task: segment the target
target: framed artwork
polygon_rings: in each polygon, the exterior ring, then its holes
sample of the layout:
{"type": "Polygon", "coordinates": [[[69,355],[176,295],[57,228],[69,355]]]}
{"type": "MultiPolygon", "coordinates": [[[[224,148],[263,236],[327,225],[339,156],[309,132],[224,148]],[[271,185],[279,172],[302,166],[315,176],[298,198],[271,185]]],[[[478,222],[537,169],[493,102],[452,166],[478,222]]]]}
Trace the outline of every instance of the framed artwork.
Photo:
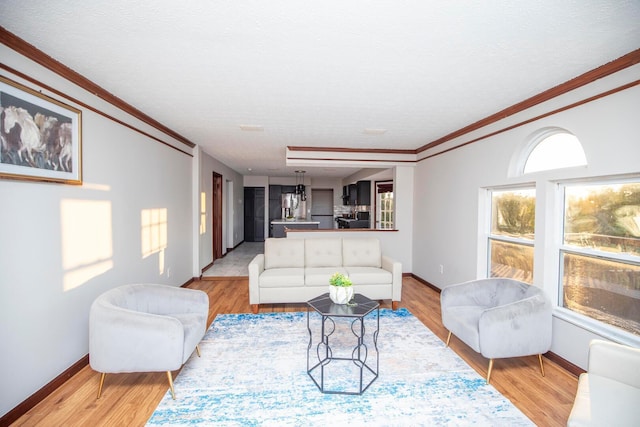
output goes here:
{"type": "Polygon", "coordinates": [[[70,184],[82,184],[81,111],[19,84],[0,75],[0,178],[58,182],[70,184]]]}

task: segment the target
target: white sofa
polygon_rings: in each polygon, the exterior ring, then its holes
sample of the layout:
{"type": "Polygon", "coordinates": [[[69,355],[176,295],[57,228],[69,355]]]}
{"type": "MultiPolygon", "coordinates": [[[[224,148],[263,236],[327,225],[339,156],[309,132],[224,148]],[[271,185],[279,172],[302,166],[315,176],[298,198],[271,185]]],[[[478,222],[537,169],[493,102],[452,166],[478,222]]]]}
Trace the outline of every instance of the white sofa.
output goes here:
{"type": "Polygon", "coordinates": [[[601,340],[592,340],[589,347],[588,371],[580,375],[575,401],[567,423],[568,427],[587,426],[640,426],[640,349],[601,340]]]}
{"type": "Polygon", "coordinates": [[[393,309],[397,309],[401,297],[402,281],[402,264],[382,254],[379,240],[375,238],[325,238],[319,237],[306,239],[292,238],[271,238],[266,240],[264,254],[258,254],[249,265],[249,300],[254,313],[258,312],[259,304],[268,303],[298,303],[307,301],[329,291],[329,279],[334,273],[339,272],[349,276],[354,284],[354,291],[375,300],[382,299],[391,299],[393,309]]]}

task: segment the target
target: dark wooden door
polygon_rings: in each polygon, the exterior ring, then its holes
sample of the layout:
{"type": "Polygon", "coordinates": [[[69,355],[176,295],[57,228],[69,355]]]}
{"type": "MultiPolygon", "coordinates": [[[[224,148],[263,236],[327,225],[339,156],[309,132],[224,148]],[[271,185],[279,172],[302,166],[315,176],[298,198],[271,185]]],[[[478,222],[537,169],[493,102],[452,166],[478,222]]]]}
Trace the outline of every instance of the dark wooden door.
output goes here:
{"type": "Polygon", "coordinates": [[[213,172],[213,208],[212,212],[213,220],[213,262],[217,259],[222,258],[223,254],[222,249],[222,234],[223,202],[222,204],[223,196],[223,190],[222,188],[223,184],[222,175],[213,172]]]}

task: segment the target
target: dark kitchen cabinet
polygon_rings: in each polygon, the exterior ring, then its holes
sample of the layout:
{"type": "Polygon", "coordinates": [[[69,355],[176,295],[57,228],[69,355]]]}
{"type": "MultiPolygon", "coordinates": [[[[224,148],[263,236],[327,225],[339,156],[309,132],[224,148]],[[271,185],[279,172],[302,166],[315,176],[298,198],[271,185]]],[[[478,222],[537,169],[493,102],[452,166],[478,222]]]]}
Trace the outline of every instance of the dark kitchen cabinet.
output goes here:
{"type": "Polygon", "coordinates": [[[371,181],[358,181],[356,185],[357,189],[356,205],[362,206],[366,206],[371,205],[371,181]]]}
{"type": "Polygon", "coordinates": [[[296,191],[296,186],[294,185],[283,185],[282,188],[282,193],[295,193],[296,191]]]}
{"type": "Polygon", "coordinates": [[[255,242],[260,242],[265,240],[264,225],[265,227],[265,189],[262,187],[244,187],[244,241],[255,242]]]}
{"type": "Polygon", "coordinates": [[[347,185],[343,186],[342,200],[342,204],[345,205],[349,205],[349,187],[350,186],[347,185]]]}
{"type": "Polygon", "coordinates": [[[354,206],[357,204],[357,188],[356,184],[350,184],[349,187],[349,205],[354,206]]]}
{"type": "Polygon", "coordinates": [[[281,197],[282,190],[282,186],[280,185],[270,185],[269,188],[269,200],[275,200],[280,201],[281,197]]]}

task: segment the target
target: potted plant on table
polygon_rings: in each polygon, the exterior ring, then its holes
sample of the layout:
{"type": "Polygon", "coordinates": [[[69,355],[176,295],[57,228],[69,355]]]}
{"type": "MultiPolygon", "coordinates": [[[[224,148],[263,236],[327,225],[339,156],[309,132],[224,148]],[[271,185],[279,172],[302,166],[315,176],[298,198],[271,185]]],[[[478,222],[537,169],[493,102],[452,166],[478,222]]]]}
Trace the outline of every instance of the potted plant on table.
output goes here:
{"type": "Polygon", "coordinates": [[[329,281],[330,287],[329,285],[330,290],[329,294],[332,301],[336,304],[349,304],[354,296],[353,284],[350,278],[341,273],[336,273],[331,276],[329,281]]]}

